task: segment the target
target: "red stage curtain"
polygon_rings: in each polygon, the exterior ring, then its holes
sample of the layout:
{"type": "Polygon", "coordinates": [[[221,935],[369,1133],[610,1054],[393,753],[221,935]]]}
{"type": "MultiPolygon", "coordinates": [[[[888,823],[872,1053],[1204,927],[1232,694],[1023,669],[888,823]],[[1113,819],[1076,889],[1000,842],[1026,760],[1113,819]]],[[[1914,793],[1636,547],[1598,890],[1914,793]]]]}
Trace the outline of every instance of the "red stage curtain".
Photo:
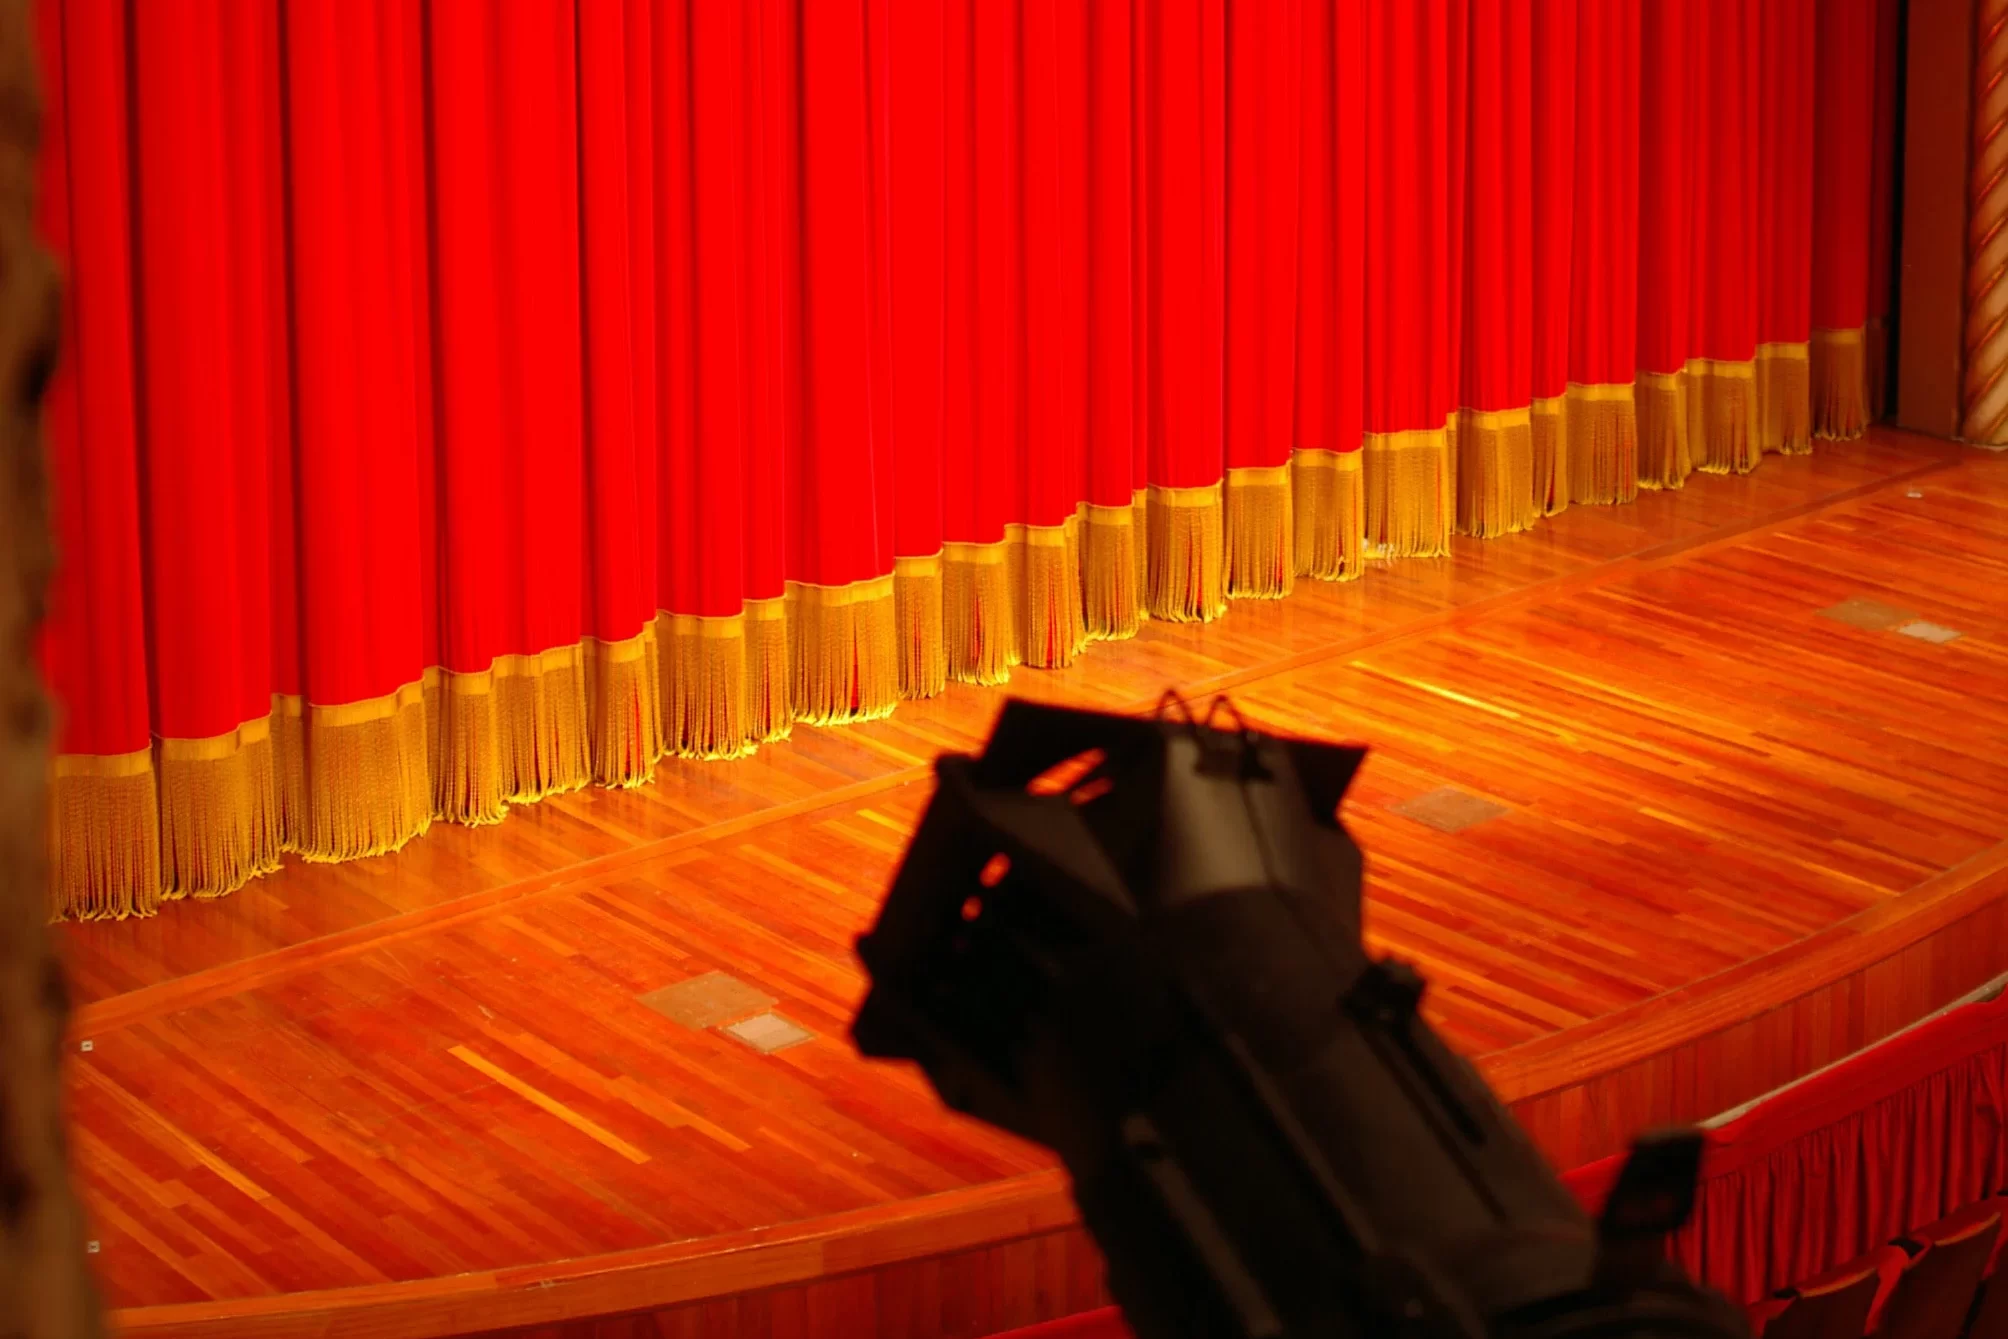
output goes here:
{"type": "MultiPolygon", "coordinates": [[[[1878,53],[1885,43],[1878,0],[1826,0],[1817,29],[1816,156],[1816,211],[1826,223],[1813,235],[1813,262],[1817,281],[1813,303],[1813,407],[1816,429],[1824,435],[1843,436],[1859,432],[1869,419],[1869,377],[1865,330],[1873,301],[1876,312],[1884,307],[1877,283],[1887,284],[1886,254],[1881,275],[1870,239],[1879,231],[1873,212],[1879,203],[1886,214],[1892,205],[1887,194],[1877,201],[1878,170],[1887,173],[1878,150],[1879,132],[1894,138],[1894,50],[1878,53]],[[1890,131],[1878,132],[1878,113],[1890,116],[1890,131]],[[1889,65],[1887,74],[1879,74],[1879,62],[1889,65]]],[[[1890,220],[1883,219],[1880,232],[1886,240],[1890,220]]]]}
{"type": "Polygon", "coordinates": [[[1813,251],[1804,240],[1813,235],[1814,153],[1813,114],[1817,0],[1769,0],[1758,8],[1758,112],[1760,131],[1756,139],[1753,256],[1756,304],[1755,451],[1800,454],[1812,449],[1808,383],[1813,251]]]}
{"type": "Polygon", "coordinates": [[[1365,534],[1361,468],[1365,402],[1365,142],[1356,129],[1365,125],[1366,61],[1363,9],[1353,0],[1336,4],[1310,1],[1301,5],[1298,263],[1295,400],[1292,468],[1294,563],[1297,573],[1325,579],[1350,579],[1361,575],[1365,534]]]}
{"type": "Polygon", "coordinates": [[[995,684],[1018,665],[1057,666],[1148,618],[1213,619],[1233,596],[1280,597],[1298,576],[1355,578],[1369,556],[1442,554],[1456,535],[1516,531],[1572,502],[1609,502],[1862,422],[1826,412],[1829,358],[1872,319],[1880,1],[1290,0],[1236,7],[1219,0],[781,0],[750,6],[683,0],[242,0],[37,0],[49,109],[41,219],[68,271],[66,357],[47,406],[64,562],[44,657],[65,711],[54,803],[60,915],[117,916],[229,890],[294,853],[333,860],[393,849],[435,820],[494,822],[513,804],[586,784],[640,784],[662,756],[733,758],[806,722],[870,719],[956,679],[995,684]]]}
{"type": "MultiPolygon", "coordinates": [[[[1640,105],[1641,16],[1638,4],[1579,0],[1576,9],[1575,107],[1572,160],[1558,158],[1567,151],[1556,141],[1555,181],[1571,180],[1567,384],[1563,419],[1570,499],[1576,502],[1631,502],[1638,487],[1638,445],[1634,378],[1642,379],[1641,290],[1650,288],[1656,296],[1676,276],[1656,270],[1641,248],[1639,175],[1645,128],[1640,105]]],[[[1567,16],[1552,8],[1543,12],[1565,24],[1567,16]]],[[[1556,72],[1566,86],[1569,71],[1565,65],[1556,72]]]]}
{"type": "Polygon", "coordinates": [[[1889,311],[1894,298],[1894,248],[1897,207],[1896,190],[1896,110],[1899,88],[1898,59],[1902,49],[1903,0],[1877,0],[1878,22],[1875,49],[1875,93],[1869,235],[1870,278],[1865,329],[1865,356],[1870,421],[1883,418],[1892,370],[1888,362],[1889,311]]]}
{"type": "MultiPolygon", "coordinates": [[[[1710,1133],[1695,1216],[1673,1242],[1673,1254],[1690,1274],[1749,1306],[1780,1287],[1812,1278],[2008,1188],[2008,998],[1957,1009],[1808,1080],[1710,1133]]],[[[995,1339],[1119,1339],[1130,1332],[1113,1306],[1000,1335],[995,1339]]],[[[1568,1172],[1563,1179],[1590,1211],[1599,1210],[1625,1160],[1621,1154],[1568,1172]]]]}
{"type": "MultiPolygon", "coordinates": [[[[1774,1290],[1818,1275],[2008,1187],[2008,999],[1958,1008],[1884,1046],[1828,1070],[1710,1133],[1695,1216],[1673,1241],[1673,1255],[1690,1273],[1747,1305],[1774,1290]]],[[[1565,1178],[1585,1203],[1596,1207],[1607,1194],[1622,1160],[1614,1157],[1579,1169],[1565,1178]]]]}
{"type": "Polygon", "coordinates": [[[991,1339],[1133,1339],[1134,1333],[1126,1323],[1119,1308],[1108,1307],[996,1335],[991,1339]]]}

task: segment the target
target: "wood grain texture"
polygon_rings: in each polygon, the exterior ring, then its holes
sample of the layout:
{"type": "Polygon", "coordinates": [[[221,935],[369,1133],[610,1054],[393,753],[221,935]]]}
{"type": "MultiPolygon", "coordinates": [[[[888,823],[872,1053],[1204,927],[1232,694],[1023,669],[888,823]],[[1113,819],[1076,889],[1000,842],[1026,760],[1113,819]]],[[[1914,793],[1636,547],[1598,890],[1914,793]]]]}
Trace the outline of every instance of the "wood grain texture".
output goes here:
{"type": "MultiPolygon", "coordinates": [[[[958,686],[875,724],[813,731],[741,763],[670,765],[652,788],[566,795],[483,829],[440,828],[396,856],[338,866],[294,865],[228,899],[147,921],[65,928],[81,997],[70,1097],[79,1170],[121,1328],[178,1335],[441,1335],[632,1315],[595,1332],[720,1335],[982,1333],[1099,1300],[1060,1177],[1044,1152],[944,1112],[912,1071],[860,1062],[842,1036],[863,986],[851,952],[927,799],[930,758],[981,742],[1002,695],[958,686]],[[713,970],[745,980],[818,1039],[772,1055],[670,1022],[638,997],[713,970]]],[[[1711,1115],[1882,1036],[2002,969],[2008,942],[2008,461],[1887,434],[1611,509],[1576,508],[1525,537],[1458,544],[1449,560],[1395,564],[1342,587],[1304,582],[1288,601],[1239,604],[1216,625],[1154,625],[1059,672],[1020,672],[1013,692],[1096,707],[1142,708],[1170,682],[1193,694],[1227,690],[1258,724],[1373,747],[1345,813],[1369,857],[1368,938],[1428,973],[1430,1017],[1487,1072],[1557,1161],[1601,1156],[1642,1124],[1711,1115]],[[1821,618],[1819,610],[1857,596],[1903,607],[1964,634],[1942,646],[1821,618]],[[1504,816],[1449,836],[1394,813],[1402,802],[1447,784],[1505,806],[1504,816]]]]}

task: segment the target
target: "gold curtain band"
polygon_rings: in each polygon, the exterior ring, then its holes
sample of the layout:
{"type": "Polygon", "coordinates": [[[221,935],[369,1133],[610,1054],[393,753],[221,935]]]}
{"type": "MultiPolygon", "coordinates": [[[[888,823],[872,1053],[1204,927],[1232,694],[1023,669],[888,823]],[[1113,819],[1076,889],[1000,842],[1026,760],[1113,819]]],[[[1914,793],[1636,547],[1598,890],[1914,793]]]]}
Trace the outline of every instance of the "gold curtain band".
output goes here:
{"type": "Polygon", "coordinates": [[[1446,428],[1415,429],[1392,432],[1364,434],[1362,449],[1378,453],[1392,453],[1416,450],[1436,452],[1444,449],[1446,428]]]}
{"type": "Polygon", "coordinates": [[[1134,503],[1111,505],[1088,503],[1085,507],[1085,514],[1089,523],[1095,525],[1110,525],[1129,526],[1134,523],[1134,503]]]}
{"type": "Polygon", "coordinates": [[[533,678],[577,668],[583,661],[583,647],[574,643],[535,653],[498,655],[484,670],[468,671],[444,670],[455,691],[485,691],[494,681],[507,678],[533,678]]]}
{"type": "Polygon", "coordinates": [[[673,636],[728,640],[744,637],[744,613],[725,615],[699,615],[672,613],[666,615],[673,636]]]}
{"type": "Polygon", "coordinates": [[[888,574],[880,577],[866,579],[844,585],[824,585],[794,581],[787,582],[787,598],[811,607],[830,608],[869,603],[892,598],[892,575],[888,574]]]}
{"type": "Polygon", "coordinates": [[[1811,339],[1829,347],[1844,347],[1864,343],[1864,328],[1836,329],[1822,329],[1812,330],[1811,339]]]}
{"type": "Polygon", "coordinates": [[[894,557],[894,574],[896,578],[928,578],[940,575],[944,558],[944,552],[937,552],[932,554],[894,557]]]}
{"type": "Polygon", "coordinates": [[[1227,487],[1278,487],[1289,483],[1291,467],[1289,463],[1271,466],[1233,466],[1228,468],[1225,480],[1227,487]]]}
{"type": "Polygon", "coordinates": [[[1748,360],[1730,360],[1695,358],[1688,361],[1685,369],[1695,375],[1754,380],[1755,376],[1755,358],[1748,360]]]}
{"type": "Polygon", "coordinates": [[[787,595],[755,599],[746,599],[742,611],[747,619],[753,621],[785,621],[787,614],[787,595]]]}
{"type": "Polygon", "coordinates": [[[1170,486],[1148,485],[1147,499],[1160,505],[1175,507],[1204,507],[1218,504],[1221,497],[1221,484],[1217,482],[1208,485],[1179,487],[1170,486]]]}
{"type": "Polygon", "coordinates": [[[985,542],[963,541],[950,541],[944,544],[943,558],[946,563],[969,565],[1000,565],[1007,561],[1008,540],[985,542]]]}
{"type": "MultiPolygon", "coordinates": [[[[1636,400],[1634,383],[1580,383],[1570,382],[1564,398],[1580,401],[1608,401],[1631,402],[1636,400]]],[[[1672,376],[1678,374],[1665,374],[1642,372],[1638,374],[1641,379],[1657,376],[1672,376]]]]}
{"type": "MultiPolygon", "coordinates": [[[[390,694],[350,703],[329,705],[305,704],[304,710],[310,712],[314,727],[323,729],[337,728],[391,718],[410,705],[423,704],[425,687],[439,685],[445,675],[443,671],[433,668],[427,670],[421,680],[403,685],[390,694]]],[[[275,709],[294,715],[302,713],[301,699],[293,695],[283,701],[275,697],[275,709]]]]}
{"type": "Polygon", "coordinates": [[[1531,420],[1531,405],[1503,410],[1485,411],[1468,408],[1459,410],[1460,424],[1483,431],[1500,430],[1528,426],[1531,420]]]}
{"type": "Polygon", "coordinates": [[[1037,525],[1014,523],[1006,525],[1006,541],[1037,547],[1065,547],[1074,530],[1075,521],[1071,518],[1066,522],[1056,525],[1037,525]]]}
{"type": "Polygon", "coordinates": [[[635,635],[619,640],[584,639],[582,644],[588,655],[605,664],[618,664],[645,658],[656,634],[653,620],[635,635]]]}
{"type": "Polygon", "coordinates": [[[1330,469],[1342,472],[1360,472],[1362,450],[1337,451],[1318,448],[1298,448],[1293,455],[1293,464],[1298,468],[1323,470],[1330,469]]]}
{"type": "Polygon", "coordinates": [[[1532,414],[1536,416],[1551,416],[1563,413],[1569,396],[1566,392],[1560,395],[1534,398],[1530,407],[1532,414]]]}
{"type": "Polygon", "coordinates": [[[271,732],[271,718],[269,714],[243,723],[234,729],[219,735],[199,738],[163,738],[159,740],[160,757],[163,762],[184,762],[211,761],[229,757],[247,747],[269,740],[271,732]]]}
{"type": "Polygon", "coordinates": [[[114,778],[138,776],[151,772],[153,765],[153,749],[149,747],[128,753],[105,755],[83,754],[58,754],[52,760],[53,774],[58,777],[101,777],[114,778]]]}

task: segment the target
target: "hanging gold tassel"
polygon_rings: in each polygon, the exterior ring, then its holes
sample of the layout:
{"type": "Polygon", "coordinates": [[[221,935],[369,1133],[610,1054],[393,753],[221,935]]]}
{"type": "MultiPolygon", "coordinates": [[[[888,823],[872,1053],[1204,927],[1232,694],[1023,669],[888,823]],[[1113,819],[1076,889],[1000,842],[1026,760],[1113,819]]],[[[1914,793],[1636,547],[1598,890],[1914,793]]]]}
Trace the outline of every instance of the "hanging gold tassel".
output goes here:
{"type": "Polygon", "coordinates": [[[661,660],[657,625],[650,622],[637,636],[612,642],[590,639],[584,643],[587,675],[587,699],[593,750],[592,773],[595,783],[610,788],[632,788],[652,780],[655,764],[665,753],[660,710],[661,660]]]}
{"type": "MultiPolygon", "coordinates": [[[[1570,500],[1577,503],[1614,504],[1634,501],[1640,484],[1640,419],[1637,394],[1632,383],[1570,384],[1564,396],[1570,500]]],[[[1673,415],[1680,423],[1684,435],[1684,415],[1673,415]]],[[[1641,384],[1652,374],[1641,374],[1641,384]]]]}
{"type": "Polygon", "coordinates": [[[1020,572],[1013,587],[1022,592],[1016,614],[1022,663],[1041,668],[1064,668],[1087,645],[1082,586],[1080,523],[1078,514],[1058,526],[1007,525],[1007,542],[1016,555],[1020,572]]]}
{"type": "Polygon", "coordinates": [[[1140,604],[1139,618],[1149,618],[1149,583],[1150,541],[1148,487],[1134,489],[1131,504],[1133,520],[1136,587],[1140,604]]]}
{"type": "Polygon", "coordinates": [[[1685,370],[1690,442],[1695,445],[1695,466],[1706,473],[1749,473],[1761,461],[1761,446],[1757,431],[1755,361],[1696,359],[1689,360],[1685,370]]]}
{"type": "Polygon", "coordinates": [[[1888,377],[1888,340],[1886,327],[1882,317],[1868,317],[1864,330],[1864,359],[1870,422],[1880,421],[1885,415],[1888,377]]]}
{"type": "Polygon", "coordinates": [[[1220,483],[1193,487],[1150,486],[1146,491],[1146,542],[1149,552],[1149,576],[1145,588],[1145,603],[1150,616],[1179,622],[1210,621],[1226,611],[1220,483]]]}
{"type": "Polygon", "coordinates": [[[299,730],[280,734],[300,741],[297,753],[281,762],[284,770],[300,769],[299,781],[283,783],[299,795],[298,824],[289,835],[289,846],[310,861],[338,861],[392,852],[428,827],[435,812],[429,764],[429,739],[448,725],[447,712],[437,711],[439,725],[432,724],[427,698],[438,699],[443,675],[436,670],[388,695],[347,704],[303,707],[299,698],[278,699],[284,710],[303,718],[299,730]]]}
{"type": "Polygon", "coordinates": [[[1009,567],[1009,540],[985,543],[949,542],[943,550],[942,625],[946,675],[959,681],[994,686],[1007,681],[1011,667],[1020,662],[1009,567]]]}
{"type": "Polygon", "coordinates": [[[1226,594],[1232,598],[1281,599],[1292,591],[1295,572],[1295,514],[1292,496],[1292,464],[1265,467],[1229,467],[1224,480],[1223,557],[1226,594]]]}
{"type": "Polygon", "coordinates": [[[1536,519],[1531,411],[1530,407],[1498,411],[1459,410],[1456,432],[1457,527],[1459,532],[1488,538],[1529,529],[1536,519]]]}
{"type": "Polygon", "coordinates": [[[254,719],[223,735],[197,739],[164,739],[158,743],[159,815],[161,892],[166,899],[222,897],[254,877],[278,869],[283,841],[270,716],[254,719]]]}
{"type": "Polygon", "coordinates": [[[1862,434],[1869,424],[1870,386],[1866,342],[1863,329],[1813,331],[1810,348],[1810,368],[1813,433],[1817,437],[1849,440],[1862,434]]]}
{"type": "Polygon", "coordinates": [[[746,726],[748,737],[755,744],[779,741],[789,736],[795,716],[790,696],[792,665],[788,600],[787,596],[745,600],[742,610],[745,636],[746,704],[746,726]]]}
{"type": "Polygon", "coordinates": [[[1022,541],[1022,526],[1015,528],[1008,524],[1005,528],[1005,587],[1010,599],[1012,639],[1009,662],[1014,666],[1024,663],[1023,652],[1027,619],[1025,565],[1025,550],[1022,541]]]}
{"type": "Polygon", "coordinates": [[[1811,450],[1811,418],[1808,345],[1804,343],[1771,343],[1758,345],[1755,372],[1757,404],[1756,411],[1760,453],[1805,454],[1811,450]]]}
{"type": "Polygon", "coordinates": [[[510,803],[527,803],[583,787],[591,777],[591,756],[586,724],[588,718],[583,646],[576,644],[534,654],[498,657],[488,673],[492,676],[501,730],[505,793],[510,803]]]}
{"type": "Polygon", "coordinates": [[[936,696],[944,690],[948,671],[943,638],[943,555],[936,554],[895,558],[893,580],[895,629],[897,638],[900,697],[911,700],[936,696]]]}
{"type": "Polygon", "coordinates": [[[1453,421],[1442,428],[1366,434],[1363,441],[1363,476],[1367,541],[1395,556],[1431,557],[1448,553],[1456,500],[1456,461],[1453,421]]]}
{"type": "Polygon", "coordinates": [[[475,825],[500,822],[507,808],[502,776],[500,727],[493,693],[479,675],[458,675],[436,670],[428,672],[425,683],[433,815],[451,822],[475,825]]]}
{"type": "Polygon", "coordinates": [[[1531,469],[1532,501],[1535,517],[1549,517],[1566,510],[1570,501],[1570,474],[1567,399],[1566,394],[1535,399],[1530,408],[1531,469]]]}
{"type": "Polygon", "coordinates": [[[681,757],[708,760],[729,760],[750,755],[755,746],[747,720],[746,620],[744,614],[704,616],[662,613],[657,620],[666,653],[661,660],[660,695],[667,751],[681,757]]]}
{"type": "Polygon", "coordinates": [[[428,713],[432,734],[432,808],[434,816],[461,823],[482,824],[500,821],[511,803],[527,802],[582,787],[593,771],[585,726],[587,714],[583,648],[576,643],[532,655],[500,655],[485,671],[434,671],[426,688],[435,705],[428,713]]]}
{"type": "Polygon", "coordinates": [[[1637,460],[1637,485],[1644,489],[1680,488],[1694,468],[1690,435],[1686,385],[1687,375],[1684,370],[1670,373],[1640,372],[1636,384],[1637,460]]]}
{"type": "Polygon", "coordinates": [[[792,662],[791,693],[795,719],[814,724],[831,724],[878,719],[890,715],[898,699],[898,673],[894,642],[893,580],[890,574],[837,587],[789,582],[789,643],[792,662]]]}
{"type": "Polygon", "coordinates": [[[53,759],[50,791],[52,875],[51,915],[53,919],[100,920],[152,915],[159,908],[161,886],[159,814],[152,748],[116,755],[62,755],[53,759]]]}
{"type": "Polygon", "coordinates": [[[1090,640],[1114,640],[1134,636],[1142,619],[1142,574],[1144,566],[1138,532],[1143,509],[1133,504],[1116,506],[1089,504],[1084,508],[1082,540],[1082,594],[1084,631],[1090,640]]]}
{"type": "Polygon", "coordinates": [[[1356,580],[1363,568],[1362,549],[1364,530],[1361,449],[1343,452],[1301,448],[1293,454],[1292,475],[1294,569],[1297,574],[1324,580],[1356,580]]]}

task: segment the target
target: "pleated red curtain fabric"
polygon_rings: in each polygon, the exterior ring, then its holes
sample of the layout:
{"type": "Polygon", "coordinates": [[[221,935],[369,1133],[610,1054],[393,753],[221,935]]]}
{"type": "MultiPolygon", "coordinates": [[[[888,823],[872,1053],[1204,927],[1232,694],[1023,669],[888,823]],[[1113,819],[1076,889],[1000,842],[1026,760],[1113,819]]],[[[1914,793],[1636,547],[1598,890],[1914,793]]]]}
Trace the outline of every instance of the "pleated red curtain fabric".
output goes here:
{"type": "MultiPolygon", "coordinates": [[[[1690,1274],[1744,1304],[1756,1303],[1775,1289],[1817,1277],[1905,1234],[1997,1194],[2008,1177],[2008,1001],[1995,1000],[1963,1007],[1806,1081],[1710,1132],[1694,1216],[1672,1241],[1672,1254],[1690,1274]]],[[[1579,1198],[1594,1210],[1608,1194],[1623,1160],[1620,1156],[1578,1168],[1565,1178],[1579,1198]]]]}
{"type": "Polygon", "coordinates": [[[587,784],[641,784],[665,755],[729,760],[807,723],[869,719],[956,681],[1001,683],[1016,665],[1059,666],[1150,619],[1211,619],[1242,598],[1525,527],[1571,503],[1608,502],[1862,426],[1867,362],[1820,352],[1871,346],[1888,59],[1882,0],[1537,0],[1276,0],[949,0],[529,0],[37,1],[50,111],[41,218],[69,273],[65,358],[47,408],[64,563],[44,657],[65,712],[55,791],[59,915],[117,916],[229,891],[292,853],[333,860],[392,850],[435,820],[494,822],[513,804],[587,784]]]}

